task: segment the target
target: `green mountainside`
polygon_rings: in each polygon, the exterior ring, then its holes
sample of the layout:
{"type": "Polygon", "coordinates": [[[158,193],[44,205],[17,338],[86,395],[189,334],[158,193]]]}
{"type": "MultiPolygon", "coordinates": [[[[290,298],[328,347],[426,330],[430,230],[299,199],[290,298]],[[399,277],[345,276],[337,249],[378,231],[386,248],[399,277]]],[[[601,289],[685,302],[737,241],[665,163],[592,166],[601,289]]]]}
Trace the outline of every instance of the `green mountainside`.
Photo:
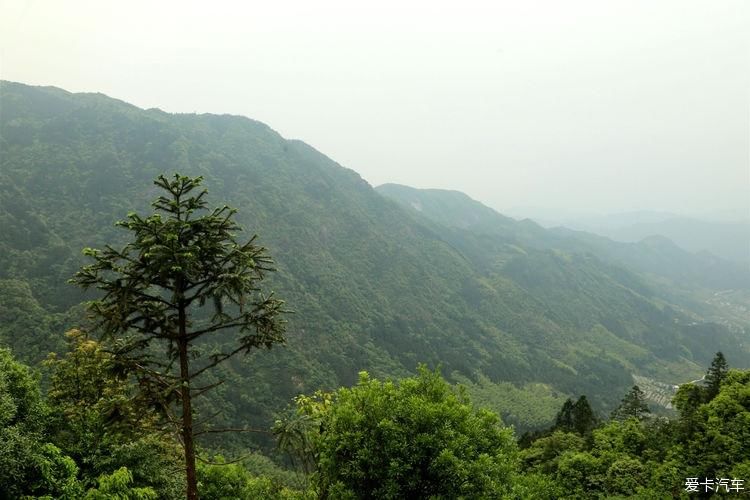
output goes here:
{"type": "Polygon", "coordinates": [[[35,364],[50,351],[64,350],[64,330],[82,323],[82,294],[66,282],[82,263],[81,248],[123,244],[123,233],[113,225],[130,211],[146,212],[155,192],[151,181],[163,172],[204,176],[211,204],[237,206],[239,223],[269,249],[279,269],[271,284],[292,310],[287,347],[235,360],[221,368],[228,382],[216,394],[223,421],[265,428],[296,394],[354,384],[361,369],[377,376],[404,376],[424,362],[467,386],[470,393],[521,429],[545,426],[567,396],[585,394],[603,411],[609,411],[632,384],[634,374],[673,384],[699,377],[717,349],[729,353],[732,366],[750,366],[744,324],[703,321],[716,307],[690,308],[705,302],[690,290],[741,289],[750,282],[718,259],[713,264],[660,243],[619,244],[587,234],[548,231],[529,221],[515,222],[455,192],[443,201],[428,196],[407,204],[386,187],[377,192],[358,175],[300,141],[286,140],[262,123],[238,116],[176,114],[141,109],[99,94],[72,94],[59,89],[2,82],[0,94],[0,344],[10,346],[19,359],[35,364]],[[668,293],[670,283],[678,283],[678,291],[668,293]]]}
{"type": "Polygon", "coordinates": [[[747,328],[750,309],[750,271],[741,264],[726,260],[706,252],[691,253],[679,247],[665,237],[652,236],[630,243],[617,242],[594,234],[561,227],[546,229],[528,219],[519,221],[502,215],[459,192],[433,189],[419,189],[393,184],[386,184],[375,188],[383,195],[395,201],[415,214],[440,226],[442,233],[461,252],[486,270],[501,270],[517,248],[560,251],[593,256],[599,260],[637,274],[637,279],[628,281],[628,286],[653,298],[658,297],[690,316],[696,321],[708,320],[721,323],[740,333],[747,328]]]}

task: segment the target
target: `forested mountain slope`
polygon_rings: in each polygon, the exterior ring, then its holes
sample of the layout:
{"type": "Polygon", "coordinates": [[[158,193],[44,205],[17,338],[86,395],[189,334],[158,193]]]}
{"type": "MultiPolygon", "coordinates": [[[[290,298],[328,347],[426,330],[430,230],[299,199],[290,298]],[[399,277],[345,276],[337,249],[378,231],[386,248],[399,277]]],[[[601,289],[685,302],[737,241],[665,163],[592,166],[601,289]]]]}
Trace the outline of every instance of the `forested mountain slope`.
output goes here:
{"type": "Polygon", "coordinates": [[[721,323],[740,333],[750,327],[750,271],[741,264],[726,260],[706,252],[690,253],[664,237],[652,236],[637,242],[623,243],[590,233],[559,227],[546,230],[529,219],[517,220],[504,216],[459,192],[435,189],[419,189],[393,184],[387,184],[375,188],[383,195],[395,201],[415,214],[440,226],[441,233],[461,252],[486,271],[500,271],[518,247],[542,250],[560,250],[570,253],[590,255],[602,261],[624,268],[638,275],[638,285],[631,281],[629,286],[646,287],[646,295],[659,298],[678,307],[696,321],[708,320],[721,323]]]}
{"type": "Polygon", "coordinates": [[[445,375],[464,382],[487,403],[520,427],[544,424],[567,395],[585,394],[604,409],[611,407],[632,383],[632,372],[672,383],[698,377],[716,350],[730,351],[733,366],[748,365],[748,347],[740,347],[742,333],[701,320],[672,306],[637,274],[589,252],[590,244],[509,219],[492,234],[450,228],[383,197],[357,175],[302,142],[286,140],[262,123],[238,116],[168,114],[158,110],[144,110],[99,94],[72,94],[59,89],[2,82],[0,96],[0,341],[27,362],[37,362],[50,350],[62,349],[64,328],[81,323],[80,302],[86,298],[65,282],[82,263],[81,248],[123,243],[123,231],[113,225],[130,211],[146,212],[156,192],[151,183],[160,172],[204,176],[211,204],[238,207],[238,221],[270,251],[279,268],[271,284],[292,310],[287,348],[258,353],[225,366],[223,374],[231,380],[216,393],[226,421],[264,426],[295,394],[352,383],[363,368],[376,376],[407,374],[421,362],[441,366],[445,375]],[[520,239],[511,230],[529,234],[520,239]]]}

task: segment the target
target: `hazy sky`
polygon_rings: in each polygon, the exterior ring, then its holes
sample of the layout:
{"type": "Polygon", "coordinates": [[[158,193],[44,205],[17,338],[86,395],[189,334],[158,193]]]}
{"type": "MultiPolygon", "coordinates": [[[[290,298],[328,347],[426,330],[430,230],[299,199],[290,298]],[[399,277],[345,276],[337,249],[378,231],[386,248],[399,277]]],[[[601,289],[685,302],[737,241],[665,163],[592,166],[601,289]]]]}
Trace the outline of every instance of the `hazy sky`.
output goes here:
{"type": "Polygon", "coordinates": [[[732,211],[750,213],[750,2],[743,0],[555,1],[455,2],[278,1],[19,1],[0,0],[0,78],[32,84],[53,85],[72,91],[98,91],[143,107],[156,107],[173,112],[238,113],[265,122],[286,137],[302,139],[345,166],[354,169],[373,185],[393,181],[414,186],[459,189],[500,210],[526,205],[571,210],[614,211],[652,209],[687,213],[732,211]]]}

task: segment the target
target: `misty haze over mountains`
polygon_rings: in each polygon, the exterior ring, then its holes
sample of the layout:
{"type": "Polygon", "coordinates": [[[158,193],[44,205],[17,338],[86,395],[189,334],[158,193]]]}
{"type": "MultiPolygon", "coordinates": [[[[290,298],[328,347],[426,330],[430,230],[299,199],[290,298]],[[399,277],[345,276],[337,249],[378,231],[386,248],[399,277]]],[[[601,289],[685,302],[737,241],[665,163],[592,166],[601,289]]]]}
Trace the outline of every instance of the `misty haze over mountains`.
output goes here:
{"type": "Polygon", "coordinates": [[[517,218],[531,218],[543,226],[550,228],[561,226],[576,230],[586,231],[605,236],[617,241],[628,242],[636,242],[654,235],[662,236],[671,240],[679,246],[691,252],[706,251],[718,256],[750,267],[750,218],[739,213],[709,214],[702,216],[687,216],[666,212],[643,211],[597,215],[560,211],[554,211],[538,208],[512,208],[507,213],[517,218]]]}

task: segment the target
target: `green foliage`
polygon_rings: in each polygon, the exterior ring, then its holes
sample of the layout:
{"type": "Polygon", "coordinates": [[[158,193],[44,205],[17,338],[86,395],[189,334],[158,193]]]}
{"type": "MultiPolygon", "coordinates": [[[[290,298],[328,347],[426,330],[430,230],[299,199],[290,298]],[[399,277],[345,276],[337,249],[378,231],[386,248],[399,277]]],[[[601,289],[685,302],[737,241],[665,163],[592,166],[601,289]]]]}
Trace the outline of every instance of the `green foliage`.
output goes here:
{"type": "Polygon", "coordinates": [[[568,498],[576,498],[589,497],[594,492],[603,490],[604,476],[606,468],[601,459],[587,452],[567,452],[560,457],[557,469],[557,477],[563,490],[566,494],[568,498]]]}
{"type": "MultiPolygon", "coordinates": [[[[614,419],[594,430],[590,439],[586,440],[570,433],[557,432],[538,438],[520,452],[521,461],[531,472],[553,478],[561,490],[560,498],[612,498],[617,497],[654,498],[685,497],[684,484],[687,477],[744,478],[750,469],[750,456],[745,445],[750,439],[750,371],[729,370],[722,378],[718,394],[708,402],[703,402],[704,389],[687,383],[678,390],[674,402],[680,414],[676,422],[657,417],[645,419],[633,414],[626,418],[614,419]]],[[[572,413],[573,403],[569,402],[562,414],[572,413]]]]}
{"type": "Polygon", "coordinates": [[[19,279],[0,279],[0,345],[9,347],[23,361],[29,363],[37,362],[42,359],[52,350],[58,350],[64,347],[64,343],[60,341],[59,332],[63,325],[68,322],[67,314],[50,314],[37,299],[28,281],[19,279]]]}
{"type": "Polygon", "coordinates": [[[581,435],[585,435],[589,433],[597,426],[599,421],[585,396],[581,396],[572,408],[573,425],[573,429],[581,435]]]}
{"type": "Polygon", "coordinates": [[[594,440],[593,447],[596,452],[603,455],[611,453],[626,453],[634,456],[638,456],[642,454],[646,446],[646,433],[643,426],[635,419],[630,419],[625,421],[612,421],[608,424],[594,431],[594,440]]]}
{"type": "MultiPolygon", "coordinates": [[[[52,352],[44,364],[51,370],[48,401],[52,409],[53,426],[57,432],[57,441],[77,457],[92,456],[106,439],[106,435],[116,429],[122,432],[124,439],[133,438],[153,427],[153,415],[133,402],[129,380],[117,367],[113,355],[99,342],[91,338],[83,331],[74,329],[67,332],[68,349],[62,358],[52,352]]],[[[110,450],[100,450],[109,455],[110,450]]]]}
{"type": "Polygon", "coordinates": [[[277,439],[278,448],[289,455],[292,462],[292,466],[300,469],[305,474],[310,474],[315,470],[318,457],[317,444],[317,437],[315,433],[319,431],[324,415],[332,401],[332,395],[318,391],[312,398],[300,396],[295,399],[298,408],[288,411],[283,418],[277,419],[273,427],[273,432],[277,439]]]}
{"type": "Polygon", "coordinates": [[[554,421],[555,416],[566,398],[557,392],[548,384],[537,383],[517,384],[506,382],[494,382],[487,377],[482,375],[476,376],[475,381],[454,371],[450,378],[464,386],[471,399],[477,406],[489,409],[499,414],[505,424],[512,425],[517,433],[522,433],[530,429],[537,429],[550,426],[554,421]]]}
{"type": "Polygon", "coordinates": [[[630,496],[634,492],[638,490],[645,481],[646,473],[644,466],[639,459],[628,457],[623,457],[611,463],[607,469],[604,487],[608,493],[616,495],[623,495],[630,496]]]}
{"type": "Polygon", "coordinates": [[[222,457],[215,457],[217,465],[199,464],[198,468],[199,490],[201,498],[216,500],[238,500],[253,499],[286,500],[310,498],[308,494],[282,486],[268,477],[254,476],[239,464],[225,464],[222,457]]]}
{"type": "Polygon", "coordinates": [[[420,367],[418,376],[394,382],[379,382],[363,372],[357,385],[350,389],[342,388],[328,399],[320,399],[313,406],[302,400],[299,406],[302,413],[320,420],[320,433],[313,436],[317,466],[314,482],[322,494],[338,498],[423,498],[497,497],[511,488],[516,452],[511,430],[502,427],[496,415],[484,410],[474,410],[464,396],[455,393],[439,374],[420,367]]]}
{"type": "Polygon", "coordinates": [[[155,412],[135,396],[129,380],[119,369],[113,354],[105,349],[104,345],[79,330],[70,330],[66,335],[69,345],[65,356],[50,355],[45,364],[51,371],[48,399],[50,410],[49,426],[52,430],[51,439],[79,463],[81,481],[88,486],[93,486],[101,476],[106,476],[123,467],[128,469],[128,476],[135,486],[152,488],[162,498],[178,498],[183,487],[182,481],[172,472],[180,467],[177,445],[163,434],[155,412]]]}
{"type": "Polygon", "coordinates": [[[728,477],[733,468],[750,459],[750,455],[746,446],[750,439],[750,371],[729,371],[725,377],[718,393],[712,400],[698,408],[697,412],[690,416],[694,422],[693,431],[684,444],[685,458],[695,471],[708,470],[715,471],[716,477],[728,477]]]}
{"type": "Polygon", "coordinates": [[[706,393],[705,397],[706,401],[712,400],[719,392],[722,382],[726,378],[728,371],[728,364],[722,352],[717,352],[706,374],[705,378],[706,388],[705,386],[706,393]]]}
{"type": "Polygon", "coordinates": [[[610,418],[614,420],[624,420],[630,418],[634,418],[641,420],[645,418],[650,414],[650,410],[645,400],[645,395],[641,389],[635,384],[622,400],[620,404],[612,413],[610,418]]]}
{"type": "Polygon", "coordinates": [[[572,400],[569,398],[564,402],[562,407],[558,413],[555,418],[555,429],[561,429],[566,431],[570,431],[574,429],[573,412],[574,404],[572,400]]]}
{"type": "Polygon", "coordinates": [[[571,399],[567,399],[555,418],[555,422],[554,429],[557,429],[568,432],[575,432],[582,436],[588,435],[598,425],[599,421],[590,405],[586,396],[582,395],[575,403],[571,399]]]}
{"type": "Polygon", "coordinates": [[[37,432],[41,430],[47,411],[42,400],[38,385],[38,381],[28,367],[14,360],[9,349],[0,349],[0,424],[5,428],[13,426],[22,426],[26,431],[37,432]]]}
{"type": "Polygon", "coordinates": [[[507,495],[502,495],[513,499],[534,500],[555,500],[561,498],[565,492],[552,476],[538,473],[527,473],[516,474],[511,488],[507,495]]]}
{"type": "Polygon", "coordinates": [[[153,489],[148,487],[142,488],[133,486],[133,477],[130,471],[126,468],[122,467],[110,474],[99,477],[98,482],[98,487],[91,489],[86,493],[85,500],[109,500],[115,498],[121,500],[154,500],[160,498],[153,489]]]}
{"type": "Polygon", "coordinates": [[[0,498],[18,498],[25,495],[43,496],[47,495],[64,499],[75,499],[80,492],[80,486],[76,478],[78,469],[74,461],[55,446],[47,442],[46,423],[49,412],[41,397],[37,380],[29,368],[14,360],[9,351],[5,349],[0,349],[0,498]]]}
{"type": "Polygon", "coordinates": [[[547,436],[542,437],[533,441],[531,445],[520,452],[520,457],[523,464],[530,470],[537,471],[545,474],[549,474],[557,469],[560,456],[564,453],[570,451],[583,451],[586,447],[586,441],[576,433],[560,431],[558,430],[547,436]]]}
{"type": "Polygon", "coordinates": [[[690,439],[692,435],[696,432],[699,421],[698,409],[704,400],[704,392],[701,387],[688,383],[680,386],[677,391],[673,399],[674,406],[678,411],[680,415],[680,426],[683,439],[690,439]]]}

